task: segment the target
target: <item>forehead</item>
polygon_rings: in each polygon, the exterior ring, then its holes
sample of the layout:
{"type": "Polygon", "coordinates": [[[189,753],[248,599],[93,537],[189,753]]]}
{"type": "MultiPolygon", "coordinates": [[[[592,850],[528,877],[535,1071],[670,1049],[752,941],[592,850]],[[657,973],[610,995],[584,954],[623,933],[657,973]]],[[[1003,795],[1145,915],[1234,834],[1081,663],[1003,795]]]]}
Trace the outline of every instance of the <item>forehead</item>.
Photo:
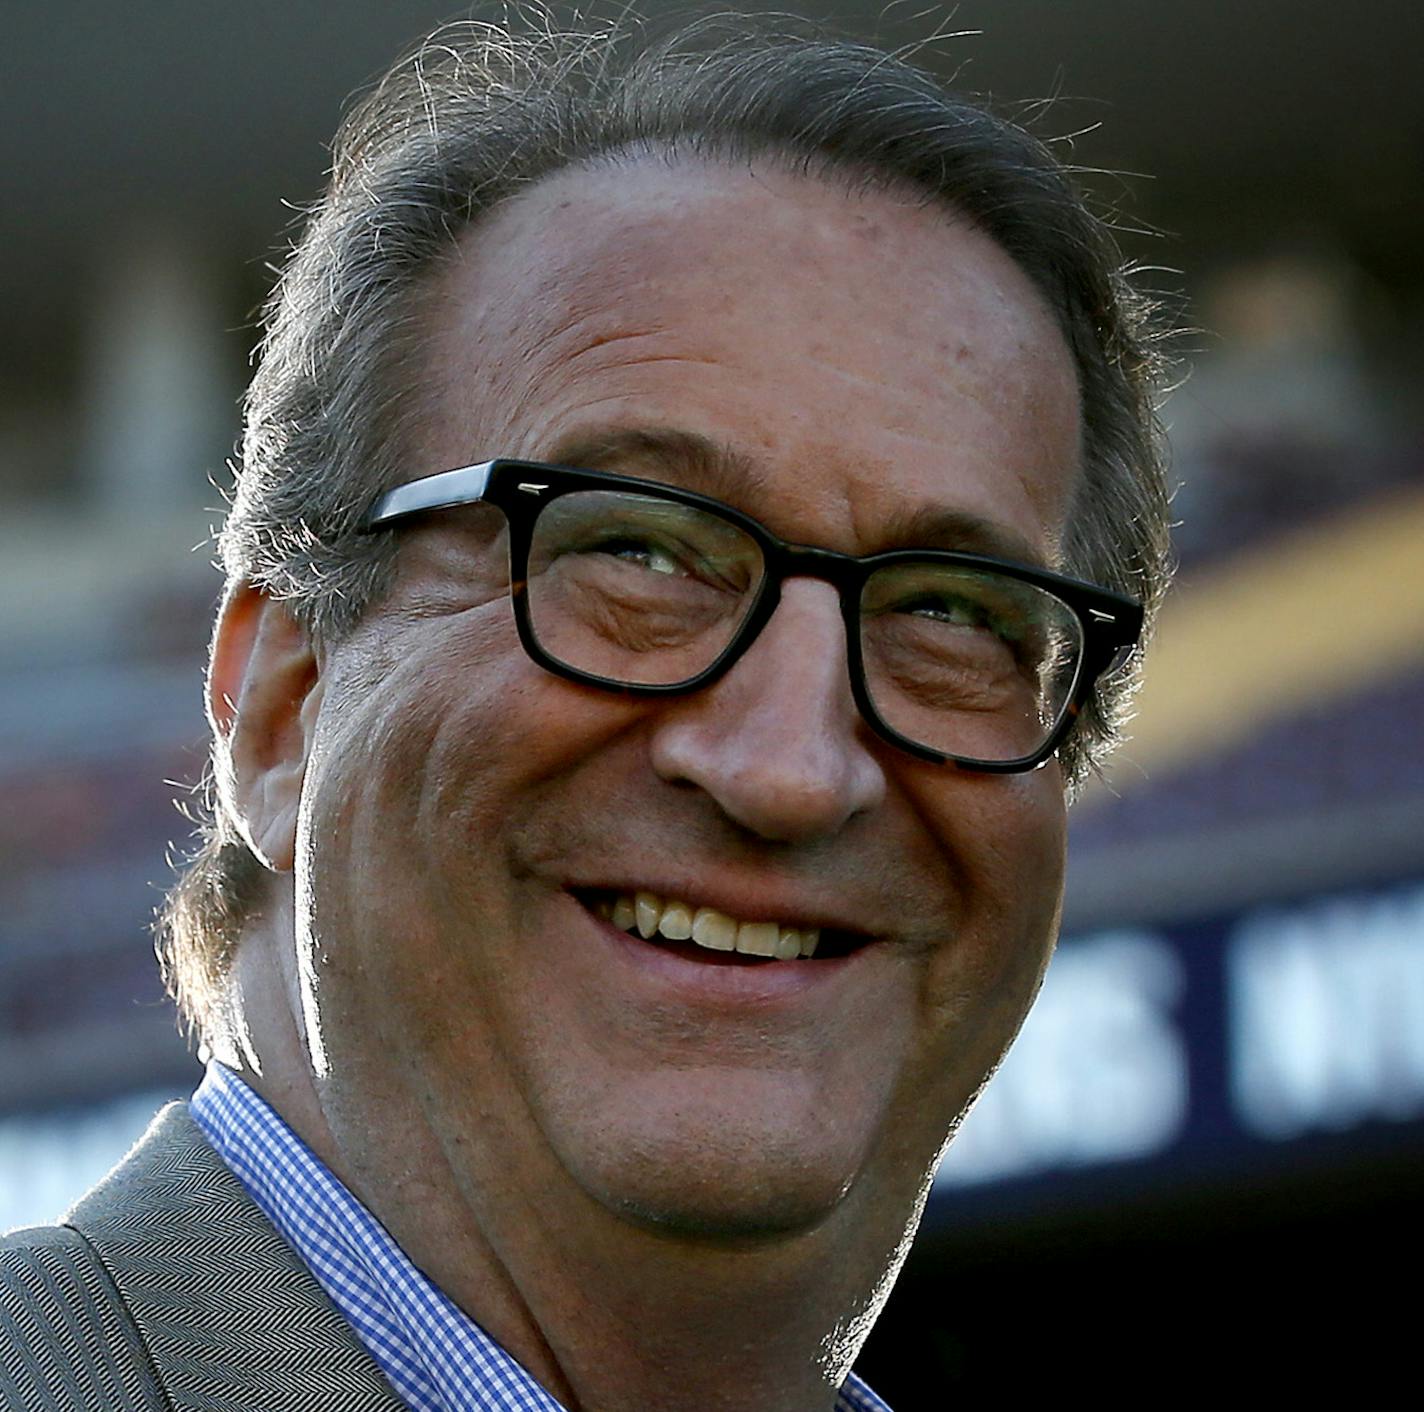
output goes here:
{"type": "Polygon", "coordinates": [[[944,508],[994,517],[1053,560],[1078,467],[1078,390],[1072,361],[1052,315],[1022,271],[993,241],[951,211],[897,191],[858,188],[761,162],[751,167],[649,156],[559,172],[497,209],[469,233],[432,292],[429,378],[436,390],[421,471],[494,455],[563,460],[558,449],[631,428],[688,432],[721,447],[753,476],[793,533],[863,539],[878,518],[944,508]]]}

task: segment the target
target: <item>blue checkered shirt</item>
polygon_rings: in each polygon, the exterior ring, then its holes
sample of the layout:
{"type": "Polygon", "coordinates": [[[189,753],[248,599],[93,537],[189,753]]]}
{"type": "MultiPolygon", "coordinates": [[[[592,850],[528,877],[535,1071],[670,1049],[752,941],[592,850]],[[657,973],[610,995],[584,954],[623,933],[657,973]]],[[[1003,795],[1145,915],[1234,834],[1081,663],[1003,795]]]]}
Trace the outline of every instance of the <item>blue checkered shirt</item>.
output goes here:
{"type": "MultiPolygon", "coordinates": [[[[531,1376],[415,1267],[390,1235],[262,1098],[232,1072],[213,1062],[192,1099],[191,1112],[198,1125],[259,1206],[314,1274],[401,1398],[418,1412],[565,1412],[531,1376]]],[[[884,1403],[852,1374],[840,1391],[835,1412],[890,1412],[884,1403]]]]}

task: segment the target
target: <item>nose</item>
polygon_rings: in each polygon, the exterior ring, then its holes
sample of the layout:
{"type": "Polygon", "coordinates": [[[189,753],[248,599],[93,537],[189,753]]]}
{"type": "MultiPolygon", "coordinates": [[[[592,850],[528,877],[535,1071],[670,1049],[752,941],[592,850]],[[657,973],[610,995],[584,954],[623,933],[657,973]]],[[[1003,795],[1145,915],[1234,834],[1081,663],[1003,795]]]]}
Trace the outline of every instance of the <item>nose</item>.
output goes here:
{"type": "Polygon", "coordinates": [[[676,700],[661,710],[653,728],[652,763],[662,779],[692,783],[714,799],[724,813],[742,827],[770,841],[801,842],[834,835],[854,817],[875,809],[887,786],[880,763],[867,747],[867,736],[850,691],[844,626],[835,591],[829,584],[799,577],[785,581],[779,606],[755,642],[726,675],[704,692],[676,700]]]}

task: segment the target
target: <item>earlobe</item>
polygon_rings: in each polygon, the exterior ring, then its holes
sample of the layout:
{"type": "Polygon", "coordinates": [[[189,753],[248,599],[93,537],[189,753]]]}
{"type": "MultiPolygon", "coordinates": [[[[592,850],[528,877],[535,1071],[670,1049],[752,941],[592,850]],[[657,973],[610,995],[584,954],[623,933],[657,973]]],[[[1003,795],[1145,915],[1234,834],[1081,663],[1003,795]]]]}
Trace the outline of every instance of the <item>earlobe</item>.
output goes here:
{"type": "Polygon", "coordinates": [[[310,637],[286,605],[243,581],[229,590],[221,609],[214,634],[207,687],[208,714],[218,748],[218,786],[224,806],[255,855],[273,871],[288,871],[293,867],[299,800],[321,700],[322,683],[310,637]]]}

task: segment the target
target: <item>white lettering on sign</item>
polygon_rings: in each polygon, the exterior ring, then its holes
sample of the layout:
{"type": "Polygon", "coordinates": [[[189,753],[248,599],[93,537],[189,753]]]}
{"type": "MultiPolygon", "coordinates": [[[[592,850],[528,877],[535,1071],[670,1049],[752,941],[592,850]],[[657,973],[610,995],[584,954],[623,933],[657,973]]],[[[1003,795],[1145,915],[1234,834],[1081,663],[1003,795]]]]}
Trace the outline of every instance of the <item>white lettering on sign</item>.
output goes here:
{"type": "Polygon", "coordinates": [[[1338,1131],[1368,1120],[1407,1120],[1424,1114],[1424,887],[1389,895],[1338,899],[1296,910],[1260,914],[1243,922],[1227,942],[1226,962],[1229,987],[1232,1097],[1238,1119],[1252,1133],[1281,1140],[1313,1131],[1338,1131]]]}
{"type": "Polygon", "coordinates": [[[1182,1129],[1188,1102],[1188,1056],[1173,1015],[1185,984],[1180,961],[1166,940],[1147,932],[1121,930],[1065,943],[1052,963],[1041,994],[1009,1056],[964,1123],[940,1169],[937,1181],[943,1184],[975,1182],[1051,1169],[1146,1156],[1168,1145],[1182,1129]]]}

